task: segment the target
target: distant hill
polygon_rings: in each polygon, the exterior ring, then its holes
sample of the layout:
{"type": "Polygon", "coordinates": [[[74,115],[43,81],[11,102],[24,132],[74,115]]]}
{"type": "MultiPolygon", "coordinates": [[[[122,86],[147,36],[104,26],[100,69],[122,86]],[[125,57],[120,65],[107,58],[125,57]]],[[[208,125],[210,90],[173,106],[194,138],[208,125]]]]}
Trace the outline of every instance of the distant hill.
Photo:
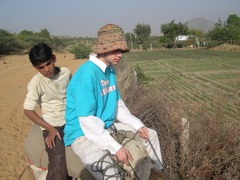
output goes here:
{"type": "Polygon", "coordinates": [[[189,28],[190,29],[197,29],[201,30],[206,33],[210,30],[214,28],[215,23],[211,21],[210,21],[205,18],[197,17],[199,18],[195,18],[186,22],[185,22],[189,28]]]}

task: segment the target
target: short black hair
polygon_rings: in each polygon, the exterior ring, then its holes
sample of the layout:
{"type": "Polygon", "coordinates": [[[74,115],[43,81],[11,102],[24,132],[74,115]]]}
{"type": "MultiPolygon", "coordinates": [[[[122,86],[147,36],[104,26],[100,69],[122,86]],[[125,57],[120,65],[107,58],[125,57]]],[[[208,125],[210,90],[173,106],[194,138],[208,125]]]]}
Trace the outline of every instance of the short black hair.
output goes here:
{"type": "Polygon", "coordinates": [[[40,43],[38,44],[33,46],[30,51],[29,54],[29,58],[33,66],[36,66],[46,62],[50,60],[53,56],[52,50],[49,46],[44,43],[40,43]]]}

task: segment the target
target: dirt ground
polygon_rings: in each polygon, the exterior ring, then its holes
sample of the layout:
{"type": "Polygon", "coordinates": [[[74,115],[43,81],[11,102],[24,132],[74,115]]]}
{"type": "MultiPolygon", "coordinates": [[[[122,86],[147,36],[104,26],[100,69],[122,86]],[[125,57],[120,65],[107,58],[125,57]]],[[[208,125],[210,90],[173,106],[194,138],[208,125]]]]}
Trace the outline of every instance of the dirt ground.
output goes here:
{"type": "Polygon", "coordinates": [[[240,52],[240,46],[238,45],[224,44],[211,48],[211,50],[225,51],[234,52],[240,52]]]}
{"type": "MultiPolygon", "coordinates": [[[[23,112],[23,103],[27,90],[27,85],[32,76],[37,72],[31,65],[28,59],[28,55],[11,55],[9,56],[5,56],[0,58],[0,93],[1,91],[0,98],[1,107],[0,110],[0,135],[1,139],[0,148],[0,179],[8,180],[17,179],[17,178],[23,170],[26,165],[25,158],[23,150],[23,142],[32,123],[28,118],[26,118],[23,112]]],[[[85,60],[74,60],[74,56],[71,54],[62,54],[56,53],[57,61],[56,65],[68,67],[73,74],[79,66],[85,60]]]]}

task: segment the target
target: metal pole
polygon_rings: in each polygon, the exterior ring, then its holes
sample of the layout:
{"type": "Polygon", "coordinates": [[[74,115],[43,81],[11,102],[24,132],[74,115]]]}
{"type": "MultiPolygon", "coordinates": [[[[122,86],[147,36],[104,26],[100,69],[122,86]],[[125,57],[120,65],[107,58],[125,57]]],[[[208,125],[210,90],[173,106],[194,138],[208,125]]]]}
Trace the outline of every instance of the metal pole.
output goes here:
{"type": "Polygon", "coordinates": [[[133,33],[130,33],[130,37],[131,45],[132,51],[133,49],[132,38],[131,34],[133,33]]]}

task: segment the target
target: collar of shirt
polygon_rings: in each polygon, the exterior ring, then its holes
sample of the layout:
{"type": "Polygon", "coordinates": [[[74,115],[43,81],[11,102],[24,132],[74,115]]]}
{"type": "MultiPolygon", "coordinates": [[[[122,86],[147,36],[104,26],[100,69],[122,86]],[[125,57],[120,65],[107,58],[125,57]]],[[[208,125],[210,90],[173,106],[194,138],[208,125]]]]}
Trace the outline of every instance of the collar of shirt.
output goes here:
{"type": "MultiPolygon", "coordinates": [[[[108,66],[103,62],[96,57],[98,55],[96,54],[93,54],[89,55],[89,60],[93,62],[95,64],[105,73],[106,70],[108,66]]],[[[111,72],[112,70],[112,65],[111,67],[111,72]]]]}

